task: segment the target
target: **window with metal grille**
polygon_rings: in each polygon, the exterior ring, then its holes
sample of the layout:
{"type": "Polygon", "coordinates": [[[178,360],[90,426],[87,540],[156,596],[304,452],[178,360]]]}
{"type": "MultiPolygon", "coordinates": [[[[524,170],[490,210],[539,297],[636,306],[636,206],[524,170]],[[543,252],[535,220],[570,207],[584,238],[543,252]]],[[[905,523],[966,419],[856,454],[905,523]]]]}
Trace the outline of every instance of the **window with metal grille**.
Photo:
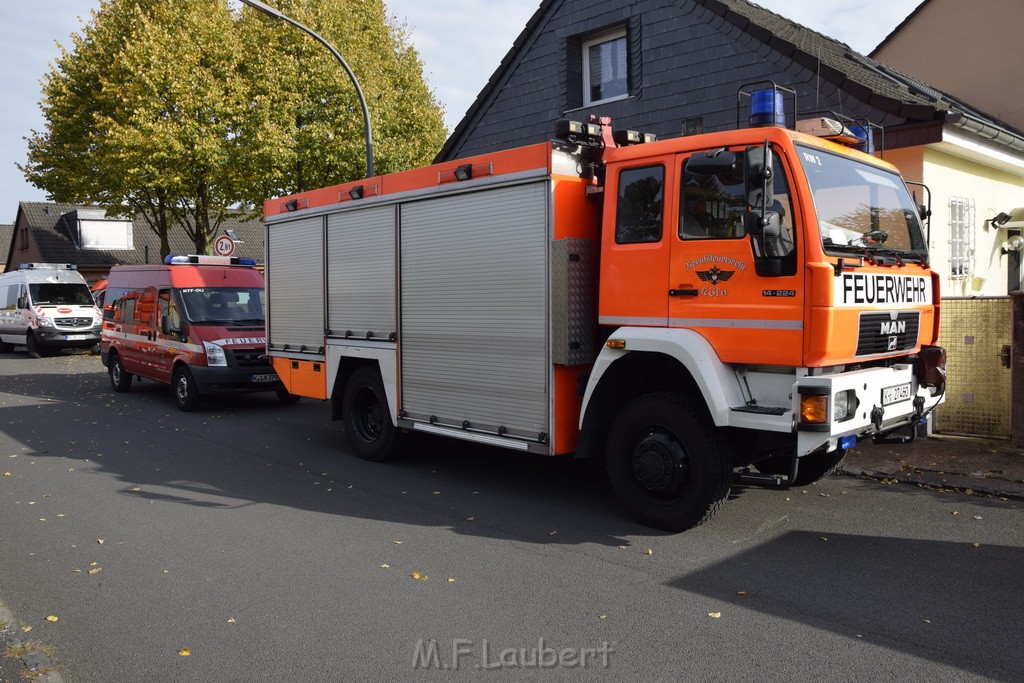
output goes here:
{"type": "Polygon", "coordinates": [[[950,272],[949,277],[953,280],[966,280],[972,277],[974,270],[975,240],[975,203],[973,198],[953,197],[949,201],[949,260],[950,272]]]}

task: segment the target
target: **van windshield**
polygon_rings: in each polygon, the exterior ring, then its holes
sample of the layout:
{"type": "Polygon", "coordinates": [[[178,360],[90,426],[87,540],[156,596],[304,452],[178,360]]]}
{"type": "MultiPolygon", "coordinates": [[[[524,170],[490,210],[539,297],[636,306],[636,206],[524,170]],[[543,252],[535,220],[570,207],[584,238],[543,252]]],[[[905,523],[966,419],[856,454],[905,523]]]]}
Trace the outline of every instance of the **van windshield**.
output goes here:
{"type": "Polygon", "coordinates": [[[29,287],[32,304],[39,306],[64,305],[85,305],[90,306],[94,305],[90,291],[85,283],[30,283],[29,287]]]}
{"type": "Polygon", "coordinates": [[[232,324],[236,323],[255,324],[264,324],[264,290],[260,288],[241,288],[204,287],[178,289],[178,294],[185,319],[194,324],[232,324]]]}

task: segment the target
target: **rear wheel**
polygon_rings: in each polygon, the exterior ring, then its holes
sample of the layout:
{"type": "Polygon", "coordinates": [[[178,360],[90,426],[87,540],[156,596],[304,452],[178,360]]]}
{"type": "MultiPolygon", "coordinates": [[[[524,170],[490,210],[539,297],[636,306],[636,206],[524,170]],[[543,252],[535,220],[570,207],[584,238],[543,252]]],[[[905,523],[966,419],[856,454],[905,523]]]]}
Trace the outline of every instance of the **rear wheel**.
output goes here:
{"type": "Polygon", "coordinates": [[[375,368],[364,366],[355,370],[346,383],[343,399],[344,422],[347,439],[353,450],[362,458],[370,461],[381,462],[394,459],[400,455],[405,441],[404,436],[395,426],[392,421],[382,380],[379,373],[375,368]]]}
{"type": "Polygon", "coordinates": [[[716,513],[727,497],[732,473],[730,452],[721,434],[701,408],[681,394],[663,392],[640,396],[625,407],[615,420],[609,433],[606,463],[611,486],[626,509],[643,524],[673,532],[682,531],[701,524],[716,513]]]}
{"type": "Polygon", "coordinates": [[[171,386],[178,409],[184,412],[191,412],[198,408],[200,401],[200,396],[198,388],[192,375],[188,368],[183,365],[179,365],[174,372],[171,386]]]}
{"type": "MultiPolygon", "coordinates": [[[[847,452],[847,449],[837,449],[831,452],[819,451],[803,456],[799,460],[796,480],[788,485],[792,486],[805,486],[817,482],[838,470],[847,452]]],[[[771,474],[787,475],[790,473],[791,461],[789,457],[777,457],[755,463],[755,467],[762,473],[771,474]]]]}
{"type": "Polygon", "coordinates": [[[111,353],[108,362],[108,373],[111,385],[114,391],[121,393],[130,391],[131,387],[132,378],[131,374],[125,371],[122,361],[117,353],[111,353]]]}

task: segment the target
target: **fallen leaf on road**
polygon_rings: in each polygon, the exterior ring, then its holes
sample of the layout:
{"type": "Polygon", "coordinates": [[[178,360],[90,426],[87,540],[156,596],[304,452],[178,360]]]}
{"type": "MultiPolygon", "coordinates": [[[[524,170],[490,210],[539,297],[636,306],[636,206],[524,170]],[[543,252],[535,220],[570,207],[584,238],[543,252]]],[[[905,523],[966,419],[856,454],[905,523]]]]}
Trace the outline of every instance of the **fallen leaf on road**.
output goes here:
{"type": "Polygon", "coordinates": [[[739,596],[744,597],[748,595],[748,592],[746,591],[738,591],[737,594],[739,596]]]}
{"type": "Polygon", "coordinates": [[[46,617],[46,620],[50,622],[57,622],[59,619],[59,617],[54,615],[50,615],[46,617]]]}
{"type": "Polygon", "coordinates": [[[403,544],[403,541],[399,540],[396,540],[392,542],[395,544],[403,544]]]}
{"type": "Polygon", "coordinates": [[[11,472],[7,471],[5,471],[4,475],[5,477],[9,477],[12,476],[11,472]]]}
{"type": "Polygon", "coordinates": [[[979,543],[973,543],[971,547],[978,548],[982,545],[979,543]]]}
{"type": "Polygon", "coordinates": [[[187,657],[191,655],[190,649],[186,647],[178,651],[178,655],[183,657],[187,657]]]}
{"type": "Polygon", "coordinates": [[[103,539],[97,539],[97,543],[101,545],[104,544],[105,540],[103,539]]]}
{"type": "Polygon", "coordinates": [[[411,577],[416,580],[424,581],[428,580],[429,577],[417,570],[412,573],[411,577]]]}
{"type": "Polygon", "coordinates": [[[391,568],[390,567],[390,565],[386,563],[380,565],[380,568],[385,569],[391,568]]]}
{"type": "Polygon", "coordinates": [[[712,613],[708,613],[708,616],[716,619],[721,617],[721,612],[710,612],[712,613]]]}
{"type": "Polygon", "coordinates": [[[549,532],[549,536],[553,536],[558,534],[558,531],[556,530],[551,530],[553,531],[549,532]]]}
{"type": "Polygon", "coordinates": [[[449,577],[447,580],[448,583],[453,583],[456,581],[455,578],[449,577]]]}
{"type": "Polygon", "coordinates": [[[984,518],[980,515],[975,515],[974,514],[973,519],[977,520],[981,520],[984,518]]]}
{"type": "Polygon", "coordinates": [[[102,567],[95,567],[95,568],[88,570],[88,574],[90,575],[94,575],[102,571],[102,567]]]}
{"type": "Polygon", "coordinates": [[[139,487],[135,487],[129,490],[132,492],[137,492],[141,491],[141,488],[139,487]]]}
{"type": "Polygon", "coordinates": [[[93,562],[89,564],[91,565],[89,566],[94,567],[98,565],[98,562],[93,562]]]}
{"type": "Polygon", "coordinates": [[[953,511],[951,514],[955,516],[959,514],[959,512],[957,511],[953,511]]]}
{"type": "Polygon", "coordinates": [[[651,555],[653,555],[653,549],[649,548],[646,550],[646,554],[650,556],[651,555]]]}
{"type": "Polygon", "coordinates": [[[31,626],[25,626],[21,628],[24,633],[28,633],[32,631],[33,627],[31,626]]]}
{"type": "Polygon", "coordinates": [[[228,618],[227,621],[227,623],[237,623],[235,619],[233,618],[228,618]]]}

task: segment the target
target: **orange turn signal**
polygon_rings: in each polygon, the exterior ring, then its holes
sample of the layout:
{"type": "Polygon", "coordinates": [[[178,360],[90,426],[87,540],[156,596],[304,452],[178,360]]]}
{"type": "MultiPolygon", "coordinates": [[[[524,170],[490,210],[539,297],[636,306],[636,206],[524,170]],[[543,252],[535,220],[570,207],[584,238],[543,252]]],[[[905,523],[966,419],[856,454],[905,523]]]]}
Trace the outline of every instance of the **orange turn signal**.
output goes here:
{"type": "Polygon", "coordinates": [[[800,395],[801,403],[800,407],[801,421],[806,423],[823,424],[828,422],[828,409],[829,397],[826,395],[800,395]]]}
{"type": "Polygon", "coordinates": [[[606,347],[614,349],[623,349],[627,346],[625,340],[617,339],[610,339],[606,341],[606,347]]]}

